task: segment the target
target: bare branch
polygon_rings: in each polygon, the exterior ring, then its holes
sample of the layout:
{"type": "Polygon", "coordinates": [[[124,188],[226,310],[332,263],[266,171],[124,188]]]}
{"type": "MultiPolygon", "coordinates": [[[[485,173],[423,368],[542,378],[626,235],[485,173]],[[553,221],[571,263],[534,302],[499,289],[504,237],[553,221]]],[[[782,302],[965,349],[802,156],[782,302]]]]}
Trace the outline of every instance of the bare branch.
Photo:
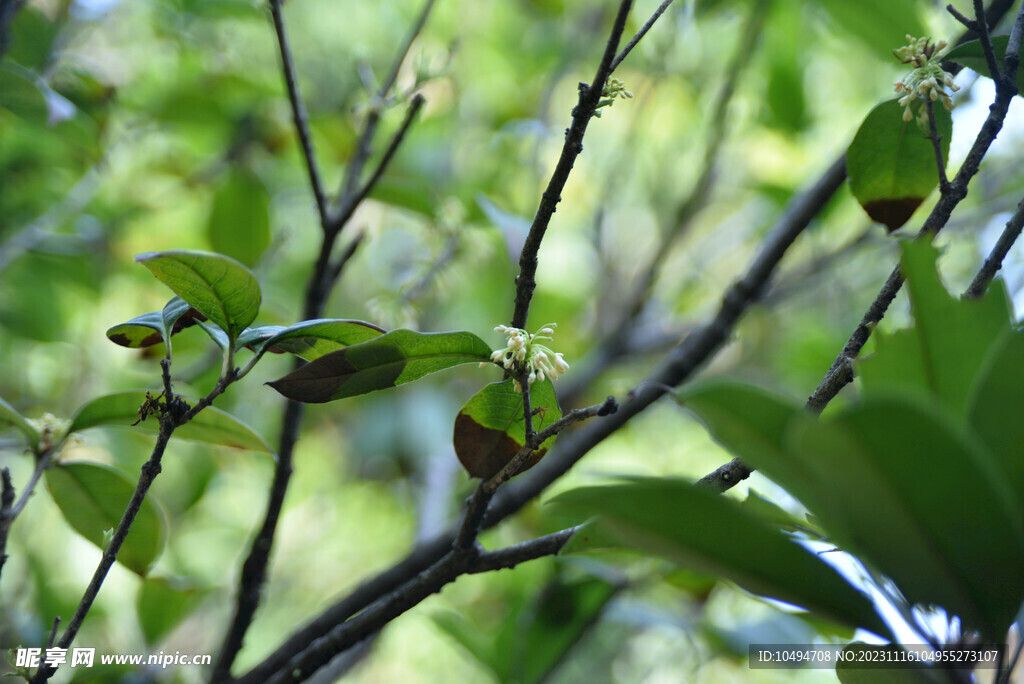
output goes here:
{"type": "Polygon", "coordinates": [[[595,112],[602,95],[603,86],[611,72],[611,67],[633,0],[622,0],[602,59],[591,85],[580,83],[578,103],[572,114],[572,123],[567,132],[560,158],[544,192],[520,256],[520,273],[517,279],[515,307],[511,325],[517,328],[525,328],[531,299],[536,285],[535,277],[538,264],[538,252],[546,230],[561,198],[561,194],[576,159],[583,149],[582,142],[588,125],[595,112]]]}
{"type": "Polygon", "coordinates": [[[282,0],[270,0],[270,8],[278,41],[288,95],[292,110],[294,123],[301,143],[311,186],[322,225],[327,225],[328,204],[316,159],[307,114],[298,83],[293,57],[284,24],[282,10],[282,0]]]}
{"type": "Polygon", "coordinates": [[[412,97],[404,120],[399,129],[393,137],[385,153],[370,177],[356,193],[342,197],[337,211],[330,217],[328,224],[331,231],[337,231],[348,222],[358,206],[366,197],[380,179],[406,135],[417,113],[425,102],[422,95],[418,93],[412,97]]]}
{"type": "Polygon", "coordinates": [[[1024,198],[1018,205],[1016,211],[1007,223],[1002,233],[990,252],[983,265],[963,295],[966,299],[976,299],[982,296],[1001,266],[1010,249],[1019,237],[1024,226],[1024,198]]]}
{"type": "Polygon", "coordinates": [[[652,27],[674,0],[664,0],[652,15],[614,59],[611,64],[611,71],[614,72],[621,63],[652,27]]]}

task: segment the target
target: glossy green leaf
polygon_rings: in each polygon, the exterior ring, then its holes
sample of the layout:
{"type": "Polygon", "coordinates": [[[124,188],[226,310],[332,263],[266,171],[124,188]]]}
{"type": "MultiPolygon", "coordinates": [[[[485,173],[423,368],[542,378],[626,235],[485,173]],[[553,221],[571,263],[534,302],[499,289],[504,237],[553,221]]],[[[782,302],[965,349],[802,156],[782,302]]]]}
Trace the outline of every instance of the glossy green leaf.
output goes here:
{"type": "MultiPolygon", "coordinates": [[[[806,468],[816,470],[825,487],[800,498],[837,542],[892,579],[911,603],[942,606],[962,619],[967,629],[978,629],[987,640],[1002,639],[1024,598],[1024,587],[1019,580],[1024,573],[1024,507],[1008,481],[1001,464],[968,434],[937,404],[912,401],[901,395],[890,397],[874,396],[828,420],[797,423],[791,438],[791,452],[806,468]]],[[[785,488],[786,480],[770,473],[785,488]]]]}
{"type": "MultiPolygon", "coordinates": [[[[102,549],[107,531],[116,529],[137,485],[128,476],[106,465],[84,462],[57,463],[46,471],[46,483],[51,494],[68,523],[85,538],[102,549]]],[[[143,502],[116,560],[140,576],[145,576],[150,566],[162,552],[166,535],[166,524],[162,515],[150,497],[143,502]]]]}
{"type": "Polygon", "coordinates": [[[30,447],[34,450],[38,450],[40,445],[40,436],[38,431],[32,424],[7,402],[0,398],[0,425],[9,424],[21,432],[26,438],[30,447]]]}
{"type": "Polygon", "coordinates": [[[253,274],[244,266],[232,258],[217,254],[182,250],[141,254],[135,258],[179,296],[227,333],[230,340],[234,340],[242,330],[254,320],[259,310],[261,299],[260,288],[253,274]]]}
{"type": "Polygon", "coordinates": [[[140,625],[147,644],[154,646],[188,616],[208,592],[187,586],[184,582],[162,577],[151,577],[144,580],[136,596],[136,607],[140,625]]]}
{"type": "Polygon", "coordinates": [[[203,322],[199,322],[198,325],[222,351],[228,349],[230,342],[226,333],[219,327],[203,322]]]}
{"type": "MultiPolygon", "coordinates": [[[[185,439],[269,453],[274,452],[255,431],[229,414],[214,407],[208,407],[196,415],[193,419],[175,430],[173,436],[185,439]]],[[[73,432],[101,426],[130,427],[140,418],[139,409],[146,400],[146,392],[141,390],[113,393],[96,398],[81,407],[73,419],[68,432],[73,432]]],[[[135,428],[152,432],[160,431],[157,416],[151,416],[139,423],[135,428]]],[[[187,399],[191,405],[196,401],[187,399]]]]}
{"type": "MultiPolygon", "coordinates": [[[[972,40],[954,48],[944,55],[943,59],[957,63],[983,76],[991,78],[987,62],[979,40],[972,40]]],[[[1009,40],[1009,35],[1001,35],[990,38],[992,43],[999,67],[1003,68],[1003,62],[1009,40]]],[[[1016,76],[1018,94],[1024,91],[1024,70],[1018,69],[1016,76]]]]}
{"type": "Polygon", "coordinates": [[[947,405],[957,415],[962,415],[967,398],[976,376],[994,342],[1010,330],[1009,302],[1001,285],[994,286],[979,300],[964,300],[951,296],[942,285],[936,269],[938,250],[925,241],[902,241],[902,267],[905,272],[915,325],[892,336],[880,335],[875,354],[858,362],[857,369],[865,394],[886,393],[897,387],[905,391],[931,394],[947,405]]]}
{"type": "MultiPolygon", "coordinates": [[[[875,107],[864,120],[847,152],[847,172],[852,193],[871,218],[893,231],[904,225],[917,208],[939,183],[934,148],[927,129],[922,129],[916,118],[909,122],[902,120],[904,109],[896,100],[890,100],[875,107]]],[[[944,166],[948,159],[949,144],[952,134],[952,118],[942,105],[933,109],[940,140],[944,166]]]]}
{"type": "Polygon", "coordinates": [[[222,185],[216,190],[207,225],[207,238],[214,251],[229,256],[250,267],[256,264],[271,243],[270,216],[270,196],[266,187],[254,173],[243,168],[233,168],[222,185]]]}
{"type": "MultiPolygon", "coordinates": [[[[591,525],[618,540],[619,545],[664,557],[685,566],[731,580],[756,594],[801,606],[841,623],[867,629],[881,635],[889,633],[870,600],[815,555],[764,522],[744,511],[736,502],[680,480],[660,478],[633,481],[625,484],[580,488],[561,494],[552,501],[552,505],[584,517],[597,516],[591,525]]],[[[577,551],[588,550],[588,527],[573,537],[567,548],[577,551]]]]}
{"type": "Polygon", "coordinates": [[[758,387],[729,380],[716,379],[689,385],[677,394],[680,403],[698,417],[714,439],[733,454],[764,471],[794,496],[806,504],[805,498],[826,487],[819,474],[790,455],[786,441],[788,432],[794,420],[811,419],[798,402],[758,387]]]}
{"type": "Polygon", "coordinates": [[[338,319],[315,319],[301,322],[288,327],[274,326],[246,329],[238,338],[238,346],[249,346],[256,351],[266,347],[273,352],[290,352],[310,361],[336,350],[371,340],[385,333],[385,330],[371,323],[356,320],[338,319]]]}
{"type": "Polygon", "coordinates": [[[195,325],[200,319],[202,315],[179,297],[175,296],[168,303],[161,312],[150,312],[139,316],[127,322],[114,326],[107,330],[106,335],[114,343],[124,347],[135,348],[147,347],[166,342],[171,336],[188,327],[195,325]]]}
{"type": "MultiPolygon", "coordinates": [[[[471,398],[461,409],[455,420],[453,443],[458,458],[471,477],[488,478],[498,473],[525,444],[525,424],[522,394],[515,389],[510,378],[503,381],[488,384],[471,398]]],[[[535,431],[542,430],[562,417],[551,381],[546,379],[542,382],[535,382],[530,389],[530,402],[533,413],[532,426],[535,431]]],[[[536,464],[553,444],[555,437],[550,437],[535,451],[525,465],[524,470],[536,464]]]]}
{"type": "Polygon", "coordinates": [[[905,34],[920,36],[927,34],[927,29],[921,17],[920,10],[922,4],[917,0],[862,0],[852,3],[847,0],[816,0],[815,4],[825,9],[833,20],[832,24],[837,31],[847,32],[860,40],[883,61],[891,61],[892,51],[906,44],[905,34]]]}
{"type": "Polygon", "coordinates": [[[988,448],[989,452],[1000,461],[1008,480],[1020,500],[1024,502],[1024,460],[1021,456],[1021,451],[1024,446],[1024,421],[1019,420],[1019,408],[1024,406],[1024,352],[1024,333],[1007,331],[994,345],[977,377],[966,408],[971,427],[988,448]]]}
{"type": "Polygon", "coordinates": [[[329,353],[279,379],[268,384],[287,398],[308,403],[321,403],[381,390],[418,379],[428,374],[465,363],[488,361],[491,351],[485,342],[471,332],[420,333],[400,328],[365,342],[329,353]]]}

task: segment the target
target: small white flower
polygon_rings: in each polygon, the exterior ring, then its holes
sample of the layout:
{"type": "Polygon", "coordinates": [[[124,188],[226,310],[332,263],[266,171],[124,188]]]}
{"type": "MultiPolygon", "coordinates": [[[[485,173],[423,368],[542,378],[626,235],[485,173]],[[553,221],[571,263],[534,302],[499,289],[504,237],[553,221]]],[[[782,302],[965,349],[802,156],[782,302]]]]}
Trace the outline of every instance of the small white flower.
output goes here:
{"type": "MultiPolygon", "coordinates": [[[[561,353],[556,353],[538,340],[551,340],[556,326],[554,322],[543,326],[533,335],[524,330],[501,325],[495,327],[495,331],[506,335],[506,346],[491,353],[490,359],[493,363],[498,364],[515,376],[525,373],[529,384],[549,378],[553,380],[569,368],[569,364],[565,362],[561,353]]],[[[517,377],[513,379],[517,391],[522,391],[517,377]]]]}

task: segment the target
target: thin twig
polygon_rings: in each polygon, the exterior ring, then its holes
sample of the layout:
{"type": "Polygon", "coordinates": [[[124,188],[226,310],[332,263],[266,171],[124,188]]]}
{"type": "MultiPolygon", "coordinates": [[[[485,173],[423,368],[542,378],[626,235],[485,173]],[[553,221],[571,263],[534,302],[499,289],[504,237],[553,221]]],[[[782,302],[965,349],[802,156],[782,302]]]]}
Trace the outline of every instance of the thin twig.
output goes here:
{"type": "MultiPolygon", "coordinates": [[[[169,413],[160,417],[160,428],[154,448],[149,459],[142,467],[139,480],[121,519],[110,540],[75,612],[58,643],[58,647],[66,649],[71,645],[98,594],[109,571],[116,559],[117,555],[127,536],[152,483],[161,470],[160,462],[172,433],[176,426],[173,418],[169,413]]],[[[32,680],[32,684],[41,684],[51,677],[56,671],[55,667],[42,665],[32,680]]]]}
{"type": "Polygon", "coordinates": [[[941,144],[942,140],[937,128],[934,113],[934,104],[931,99],[925,98],[925,105],[929,122],[930,133],[929,138],[931,140],[935,156],[939,185],[940,193],[947,193],[949,189],[949,182],[946,174],[944,157],[941,144]]]}
{"type": "MultiPolygon", "coordinates": [[[[343,652],[378,631],[394,618],[401,615],[463,574],[473,574],[511,567],[530,560],[557,554],[578,528],[571,528],[507,548],[470,556],[451,550],[438,562],[411,581],[386,597],[371,611],[367,611],[340,625],[330,632],[312,643],[300,654],[271,676],[263,680],[267,684],[284,684],[308,678],[311,674],[326,664],[337,654],[343,652]]],[[[258,681],[247,675],[237,680],[237,684],[250,684],[258,681]]]]}
{"type": "Polygon", "coordinates": [[[614,72],[621,63],[652,27],[674,0],[664,0],[647,21],[637,32],[621,51],[615,57],[611,64],[611,71],[614,72]]]}
{"type": "Polygon", "coordinates": [[[540,203],[520,256],[520,272],[516,284],[515,307],[511,327],[525,328],[530,304],[536,284],[535,276],[538,265],[538,254],[544,235],[561,198],[561,194],[576,159],[583,149],[582,143],[588,125],[602,96],[603,87],[611,71],[611,67],[633,0],[622,0],[601,61],[591,85],[580,83],[578,102],[572,113],[572,122],[567,132],[559,161],[541,198],[540,203]]]}
{"type": "MultiPolygon", "coordinates": [[[[356,194],[363,168],[372,151],[371,144],[380,121],[380,108],[374,105],[368,115],[354,152],[346,167],[343,185],[338,194],[338,207],[355,206],[351,200],[356,194]]],[[[387,77],[376,93],[376,100],[383,101],[388,97],[397,80],[398,75],[411,47],[417,36],[421,33],[437,0],[426,0],[420,14],[408,33],[404,42],[397,52],[387,77]]],[[[344,221],[335,221],[339,227],[344,225],[344,221]]],[[[338,214],[346,213],[339,210],[338,214]]]]}
{"type": "Polygon", "coordinates": [[[1008,252],[1020,235],[1024,224],[1024,198],[1018,205],[1016,211],[1006,224],[1005,228],[975,277],[962,296],[967,299],[975,299],[981,297],[1000,268],[1008,252]]]}
{"type": "Polygon", "coordinates": [[[295,126],[300,140],[315,201],[322,224],[326,224],[328,215],[328,204],[316,159],[306,110],[299,86],[293,57],[284,24],[282,9],[282,0],[270,0],[271,13],[278,41],[284,75],[295,126]]]}
{"type": "Polygon", "coordinates": [[[5,551],[10,527],[13,517],[11,511],[15,498],[15,492],[8,467],[0,468],[0,574],[8,557],[5,551]]]}
{"type": "Polygon", "coordinates": [[[411,98],[405,118],[371,176],[360,188],[357,192],[342,198],[337,210],[329,219],[327,223],[331,231],[337,231],[348,222],[358,206],[368,195],[383,174],[406,135],[416,115],[425,101],[421,93],[417,93],[411,98]]]}

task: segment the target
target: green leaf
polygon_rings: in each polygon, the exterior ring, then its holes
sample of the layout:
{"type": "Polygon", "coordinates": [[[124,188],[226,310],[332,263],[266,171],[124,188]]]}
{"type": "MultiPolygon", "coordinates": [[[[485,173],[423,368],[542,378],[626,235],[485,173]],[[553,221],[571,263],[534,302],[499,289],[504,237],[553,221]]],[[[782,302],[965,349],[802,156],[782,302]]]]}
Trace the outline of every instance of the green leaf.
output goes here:
{"type": "Polygon", "coordinates": [[[1018,498],[1024,502],[1024,461],[1021,457],[1021,449],[1024,444],[1024,423],[1015,415],[1020,406],[1024,406],[1024,383],[1020,382],[1024,375],[1024,333],[1007,331],[994,345],[976,379],[968,400],[966,409],[971,427],[986,445],[990,453],[1001,462],[1009,483],[1014,489],[1018,498]]]}
{"type": "MultiPolygon", "coordinates": [[[[999,461],[971,438],[941,406],[914,402],[901,395],[890,397],[873,396],[832,419],[795,425],[791,440],[791,452],[806,468],[816,470],[824,486],[800,498],[837,542],[892,579],[911,603],[938,605],[961,618],[967,630],[980,630],[982,638],[995,642],[1004,636],[1024,598],[1024,587],[1019,580],[1024,573],[1024,510],[999,461]]],[[[773,474],[773,478],[787,488],[789,483],[773,474]]]]}
{"type": "Polygon", "coordinates": [[[424,180],[412,177],[400,177],[392,175],[383,175],[373,186],[369,194],[369,198],[397,208],[406,209],[430,218],[434,218],[437,202],[436,189],[424,180]]]}
{"type": "MultiPolygon", "coordinates": [[[[471,477],[487,479],[498,473],[525,444],[525,426],[522,394],[515,389],[510,378],[503,381],[488,384],[471,398],[460,411],[455,420],[453,443],[458,458],[471,477]]],[[[542,410],[532,417],[532,427],[539,432],[562,417],[551,381],[547,378],[542,382],[535,382],[530,389],[530,401],[533,411],[542,410]]],[[[534,466],[553,444],[555,437],[547,439],[530,457],[522,470],[534,466]]]]}
{"type": "Polygon", "coordinates": [[[418,379],[428,374],[465,363],[488,361],[491,351],[487,344],[474,334],[466,332],[420,333],[403,329],[398,329],[365,342],[329,353],[277,380],[267,384],[289,399],[310,403],[321,403],[381,390],[418,379]]]}
{"type": "Polygon", "coordinates": [[[226,351],[230,344],[227,334],[220,328],[204,322],[199,322],[198,325],[222,351],[226,351]]]}
{"type": "MultiPolygon", "coordinates": [[[[974,40],[959,45],[944,55],[943,59],[957,63],[983,76],[991,78],[987,62],[979,40],[974,40]]],[[[991,36],[992,45],[1000,68],[1004,67],[1003,62],[1008,45],[1009,35],[991,36]]],[[[1024,92],[1024,70],[1018,69],[1016,75],[1018,94],[1024,92]]]]}
{"type": "Polygon", "coordinates": [[[171,336],[188,327],[195,325],[203,317],[200,313],[179,297],[175,296],[168,303],[161,312],[150,312],[139,316],[127,322],[114,326],[107,330],[106,335],[114,343],[124,347],[135,348],[149,347],[161,343],[167,343],[171,336]]]}
{"type": "Polygon", "coordinates": [[[244,266],[232,258],[217,254],[184,250],[141,254],[135,258],[180,297],[227,333],[229,339],[233,341],[243,329],[254,320],[259,310],[261,297],[259,285],[252,273],[244,266]]]}
{"type": "Polygon", "coordinates": [[[807,467],[789,453],[786,437],[793,421],[811,418],[796,401],[754,386],[726,379],[714,379],[692,384],[677,394],[680,403],[695,414],[708,430],[714,440],[738,457],[762,470],[806,505],[806,498],[828,486],[814,469],[807,467]]]}
{"type": "Polygon", "coordinates": [[[927,29],[921,18],[919,0],[860,0],[854,4],[847,0],[817,0],[817,4],[825,9],[831,15],[836,30],[845,31],[859,39],[875,54],[887,61],[892,60],[892,51],[907,43],[905,35],[921,36],[927,34],[927,29]]]}
{"type": "Polygon", "coordinates": [[[38,451],[40,446],[40,436],[37,430],[31,423],[9,404],[0,397],[0,424],[8,424],[14,427],[22,433],[27,438],[29,445],[33,451],[38,451]]]}
{"type": "MultiPolygon", "coordinates": [[[[261,437],[249,427],[229,414],[214,407],[207,407],[196,415],[192,420],[176,429],[173,433],[175,437],[225,446],[269,453],[274,452],[261,437]]],[[[139,390],[114,393],[96,398],[81,407],[76,414],[69,428],[69,433],[100,426],[131,427],[139,418],[138,411],[146,399],[146,391],[139,390]]],[[[136,428],[152,432],[159,432],[159,423],[154,415],[139,423],[136,428]]]]}
{"type": "Polygon", "coordinates": [[[271,352],[290,352],[310,361],[336,350],[371,340],[383,334],[385,330],[371,323],[356,320],[338,319],[315,319],[300,322],[288,327],[274,326],[247,329],[238,338],[238,346],[250,346],[255,352],[267,346],[271,352]]]}
{"type": "Polygon", "coordinates": [[[200,601],[208,592],[192,587],[184,586],[182,582],[163,577],[150,577],[143,581],[136,598],[136,606],[141,628],[147,644],[153,647],[186,617],[190,614],[200,601]]]}
{"type": "Polygon", "coordinates": [[[1002,286],[993,287],[979,300],[965,300],[952,297],[940,282],[936,267],[938,250],[924,240],[901,241],[903,267],[915,322],[913,327],[890,336],[879,335],[876,354],[858,362],[858,372],[866,395],[878,392],[888,394],[894,388],[932,395],[944,403],[957,415],[964,415],[966,401],[977,374],[994,342],[1011,329],[1009,303],[1002,286]]]}
{"type": "MultiPolygon", "coordinates": [[[[106,532],[117,528],[136,486],[126,475],[105,465],[85,462],[58,463],[46,471],[47,487],[68,523],[79,533],[102,550],[106,532]]],[[[162,552],[166,535],[166,524],[161,513],[151,499],[147,498],[143,502],[130,531],[117,556],[117,561],[144,578],[150,566],[162,552]]]]}
{"type": "Polygon", "coordinates": [[[229,256],[250,267],[255,265],[266,250],[271,241],[270,218],[270,196],[266,187],[254,173],[242,168],[234,168],[229,172],[226,181],[216,190],[207,225],[207,237],[214,251],[229,256]]]}
{"type": "MultiPolygon", "coordinates": [[[[870,600],[814,554],[742,509],[736,502],[680,480],[653,478],[637,480],[624,484],[575,489],[558,496],[551,502],[558,508],[584,516],[597,516],[591,525],[599,530],[602,537],[613,536],[622,547],[635,549],[667,558],[687,567],[731,580],[756,594],[801,606],[841,623],[870,630],[880,635],[888,634],[888,629],[876,613],[870,600]]],[[[574,536],[569,545],[572,550],[586,550],[589,526],[574,536]]]]}
{"type": "MultiPolygon", "coordinates": [[[[890,232],[904,225],[917,208],[938,184],[938,175],[935,152],[927,130],[922,130],[916,118],[908,123],[903,120],[903,109],[896,100],[890,100],[875,107],[864,120],[847,152],[847,171],[853,195],[872,219],[885,225],[890,232]]],[[[934,106],[934,111],[944,166],[948,159],[949,144],[952,134],[952,118],[943,106],[934,106]]]]}

